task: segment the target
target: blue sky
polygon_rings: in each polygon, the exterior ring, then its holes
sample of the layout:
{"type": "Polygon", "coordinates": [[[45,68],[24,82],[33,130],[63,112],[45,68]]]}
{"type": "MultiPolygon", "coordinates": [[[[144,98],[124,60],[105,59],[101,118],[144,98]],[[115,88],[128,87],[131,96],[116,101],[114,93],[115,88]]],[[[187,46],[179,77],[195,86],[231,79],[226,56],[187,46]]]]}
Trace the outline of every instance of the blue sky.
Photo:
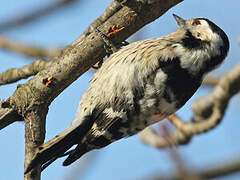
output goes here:
{"type": "MultiPolygon", "coordinates": [[[[107,180],[140,179],[147,176],[152,176],[156,174],[167,174],[173,171],[174,167],[165,150],[157,150],[151,147],[145,145],[140,142],[138,136],[134,136],[129,138],[121,140],[99,151],[93,152],[92,156],[87,155],[73,165],[67,168],[60,166],[64,159],[59,159],[42,173],[42,179],[47,180],[63,179],[73,172],[79,172],[79,165],[84,167],[85,163],[84,159],[88,159],[92,158],[93,162],[89,168],[81,179],[88,180],[104,179],[107,180]]],[[[43,18],[30,24],[3,32],[3,35],[28,43],[31,43],[43,46],[58,46],[62,47],[74,41],[87,28],[89,24],[101,14],[112,0],[103,0],[99,1],[89,0],[82,0],[75,4],[43,18]]],[[[239,17],[240,19],[239,11],[240,1],[235,0],[231,1],[219,0],[196,0],[194,1],[186,0],[170,10],[160,18],[145,27],[141,30],[141,39],[153,38],[171,33],[177,27],[172,15],[174,13],[186,19],[194,17],[205,17],[211,20],[221,27],[228,34],[231,46],[229,54],[223,65],[213,74],[222,75],[238,63],[239,55],[239,46],[236,40],[240,34],[239,17]]],[[[239,96],[232,100],[222,123],[215,129],[205,134],[194,137],[189,145],[180,147],[179,150],[186,163],[189,168],[204,168],[215,163],[221,164],[223,162],[229,161],[240,158],[239,125],[239,104],[240,100],[239,96]]],[[[78,103],[82,95],[87,89],[89,81],[92,77],[92,73],[87,72],[76,81],[54,100],[50,107],[47,119],[47,127],[46,140],[50,139],[68,127],[77,110],[78,103]]],[[[20,122],[12,125],[0,131],[0,156],[1,160],[0,167],[1,171],[0,175],[0,179],[23,179],[24,147],[24,123],[20,122]]],[[[21,1],[11,0],[1,2],[0,11],[0,22],[4,21],[16,15],[49,3],[49,1],[45,0],[21,1]]],[[[20,67],[29,63],[29,58],[0,50],[0,59],[1,61],[0,72],[12,67],[20,67]]],[[[205,95],[211,91],[211,88],[201,88],[196,94],[178,113],[187,120],[191,117],[191,102],[200,97],[205,95]]],[[[16,88],[16,84],[13,84],[0,87],[0,98],[5,99],[12,95],[16,88]]],[[[228,178],[229,180],[239,179],[240,173],[228,178]]],[[[17,83],[24,83],[25,79],[17,83]]]]}

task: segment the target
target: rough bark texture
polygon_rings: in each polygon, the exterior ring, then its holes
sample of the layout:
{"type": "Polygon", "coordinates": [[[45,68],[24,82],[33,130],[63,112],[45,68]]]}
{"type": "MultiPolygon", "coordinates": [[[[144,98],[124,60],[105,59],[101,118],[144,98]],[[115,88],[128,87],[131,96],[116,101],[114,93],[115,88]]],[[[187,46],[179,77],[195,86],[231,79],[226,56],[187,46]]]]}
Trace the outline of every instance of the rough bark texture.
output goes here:
{"type": "MultiPolygon", "coordinates": [[[[24,118],[25,120],[25,160],[24,167],[26,167],[30,162],[35,153],[35,149],[41,144],[44,142],[45,134],[45,119],[48,111],[47,107],[43,105],[41,110],[38,107],[34,108],[34,107],[29,110],[24,118]]],[[[30,173],[25,174],[24,179],[27,180],[39,180],[40,178],[41,171],[40,166],[29,172],[30,173]]]]}

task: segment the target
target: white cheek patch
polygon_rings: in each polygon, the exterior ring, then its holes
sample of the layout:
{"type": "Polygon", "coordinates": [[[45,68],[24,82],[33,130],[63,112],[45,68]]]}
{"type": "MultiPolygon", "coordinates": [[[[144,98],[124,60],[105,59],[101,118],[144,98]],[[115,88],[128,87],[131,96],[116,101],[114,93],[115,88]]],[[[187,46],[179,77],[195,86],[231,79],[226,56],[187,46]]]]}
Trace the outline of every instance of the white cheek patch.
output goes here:
{"type": "Polygon", "coordinates": [[[222,39],[218,34],[214,33],[213,32],[211,46],[213,50],[213,51],[215,54],[216,55],[220,54],[222,52],[219,51],[219,47],[223,46],[223,44],[224,44],[222,39]]]}
{"type": "Polygon", "coordinates": [[[204,20],[200,20],[200,22],[201,24],[196,27],[196,37],[198,33],[200,35],[200,39],[204,41],[208,41],[208,42],[212,41],[213,32],[212,32],[211,28],[210,28],[208,23],[206,23],[208,22],[204,20]]]}
{"type": "Polygon", "coordinates": [[[200,20],[201,25],[204,26],[208,27],[209,29],[209,25],[206,20],[200,20]]]}
{"type": "MultiPolygon", "coordinates": [[[[203,20],[200,20],[201,25],[204,27],[205,35],[209,37],[208,38],[211,43],[212,48],[214,48],[219,49],[217,48],[223,45],[223,42],[221,38],[218,34],[213,32],[210,27],[207,21],[203,20]]],[[[219,52],[214,51],[218,54],[219,52]]]]}

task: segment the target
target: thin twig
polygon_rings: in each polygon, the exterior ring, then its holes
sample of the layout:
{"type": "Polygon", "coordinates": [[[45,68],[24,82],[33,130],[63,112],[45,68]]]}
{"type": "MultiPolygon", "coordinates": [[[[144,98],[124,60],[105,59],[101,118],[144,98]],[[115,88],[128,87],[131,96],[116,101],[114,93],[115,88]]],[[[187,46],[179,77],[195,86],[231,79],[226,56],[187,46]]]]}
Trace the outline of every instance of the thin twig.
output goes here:
{"type": "Polygon", "coordinates": [[[216,76],[211,76],[209,75],[205,77],[202,84],[206,86],[213,86],[217,85],[219,81],[221,78],[216,76]]]}
{"type": "Polygon", "coordinates": [[[240,64],[236,66],[224,76],[221,79],[212,92],[204,98],[199,99],[199,100],[194,103],[193,108],[195,115],[200,117],[196,118],[198,119],[202,118],[202,121],[193,122],[185,123],[183,122],[178,119],[172,122],[175,126],[185,134],[192,135],[202,133],[207,131],[215,127],[219,124],[223,117],[228,104],[230,100],[234,95],[240,91],[240,64]],[[211,108],[212,113],[206,118],[206,114],[202,115],[204,111],[205,113],[207,108],[211,108]],[[207,104],[206,101],[208,102],[209,101],[205,99],[210,99],[212,105],[207,104]]]}
{"type": "MultiPolygon", "coordinates": [[[[169,116],[168,118],[173,124],[177,129],[169,135],[174,142],[175,145],[185,144],[189,142],[192,136],[198,134],[203,133],[217,126],[220,122],[224,114],[228,104],[232,96],[233,96],[240,91],[240,64],[239,64],[225,75],[221,79],[214,89],[209,95],[194,102],[193,107],[195,114],[193,119],[196,121],[190,122],[185,122],[179,117],[175,114],[169,116]]],[[[140,133],[140,139],[146,144],[159,148],[163,148],[168,147],[168,144],[164,141],[165,137],[160,135],[155,132],[152,128],[149,127],[145,129],[140,133]]]]}
{"type": "Polygon", "coordinates": [[[96,28],[108,20],[108,19],[122,8],[121,4],[114,0],[107,8],[101,16],[100,16],[90,25],[89,26],[84,32],[83,34],[86,35],[94,31],[95,31],[96,28]]]}
{"type": "Polygon", "coordinates": [[[24,55],[24,56],[35,57],[48,58],[52,58],[60,54],[61,50],[60,48],[46,48],[38,47],[34,45],[31,45],[23,43],[17,42],[8,38],[1,36],[0,37],[0,48],[13,52],[24,55]]]}
{"type": "Polygon", "coordinates": [[[66,6],[68,4],[70,4],[77,1],[75,0],[60,0],[58,1],[50,4],[44,7],[40,7],[39,9],[35,9],[31,11],[27,11],[27,13],[26,14],[18,15],[11,19],[9,19],[4,22],[0,24],[0,32],[2,32],[8,30],[12,28],[16,28],[18,26],[26,24],[44,16],[50,14],[59,9],[66,6]]]}
{"type": "Polygon", "coordinates": [[[186,166],[176,148],[174,139],[171,138],[170,133],[168,129],[167,125],[164,124],[162,127],[162,130],[164,134],[165,140],[169,147],[167,150],[169,156],[174,163],[176,167],[178,174],[178,176],[181,178],[179,179],[190,180],[200,180],[201,178],[197,176],[188,170],[186,166]]]}
{"type": "MultiPolygon", "coordinates": [[[[205,179],[209,179],[221,177],[223,178],[225,176],[230,175],[234,173],[240,172],[240,160],[235,160],[231,162],[228,160],[232,158],[227,158],[226,160],[222,160],[222,161],[220,164],[219,162],[215,163],[207,164],[201,167],[205,167],[203,168],[197,168],[197,170],[193,170],[197,176],[202,178],[205,179]]],[[[170,176],[159,175],[159,177],[151,178],[153,180],[183,180],[177,175],[173,176],[169,177],[170,176]]],[[[150,179],[149,177],[145,179],[150,179]]],[[[234,159],[236,159],[235,157],[234,159]]]]}
{"type": "Polygon", "coordinates": [[[41,59],[37,59],[39,60],[36,60],[32,63],[28,65],[24,66],[20,68],[16,68],[8,69],[6,72],[0,73],[0,85],[2,85],[16,82],[16,81],[27,78],[33,75],[34,75],[44,69],[49,63],[50,62],[41,59]]]}
{"type": "MultiPolygon", "coordinates": [[[[140,138],[142,142],[151,146],[158,148],[168,148],[169,146],[169,144],[165,141],[166,137],[159,135],[155,130],[150,127],[146,127],[140,134],[140,138]]],[[[191,140],[191,136],[188,136],[183,133],[182,132],[178,130],[175,130],[168,135],[172,140],[174,145],[186,144],[191,140]]]]}

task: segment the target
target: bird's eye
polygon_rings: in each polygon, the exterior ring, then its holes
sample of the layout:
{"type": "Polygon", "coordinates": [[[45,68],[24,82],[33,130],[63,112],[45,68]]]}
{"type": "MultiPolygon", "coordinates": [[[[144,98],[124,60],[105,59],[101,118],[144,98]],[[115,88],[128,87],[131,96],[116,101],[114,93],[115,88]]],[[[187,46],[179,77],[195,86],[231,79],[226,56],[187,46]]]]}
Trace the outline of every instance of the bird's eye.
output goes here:
{"type": "Polygon", "coordinates": [[[192,24],[192,25],[196,26],[201,24],[202,23],[198,20],[194,20],[192,24]]]}

